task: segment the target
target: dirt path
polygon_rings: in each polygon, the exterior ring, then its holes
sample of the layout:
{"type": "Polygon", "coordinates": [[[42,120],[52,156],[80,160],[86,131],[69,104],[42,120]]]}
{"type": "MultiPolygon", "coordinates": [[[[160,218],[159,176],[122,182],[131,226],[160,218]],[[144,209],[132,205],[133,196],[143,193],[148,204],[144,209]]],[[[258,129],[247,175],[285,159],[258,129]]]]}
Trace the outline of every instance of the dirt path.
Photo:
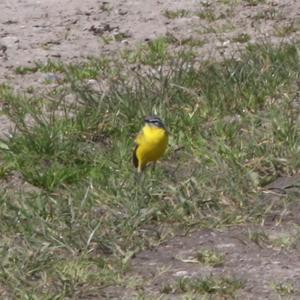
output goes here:
{"type": "Polygon", "coordinates": [[[92,0],[82,1],[76,0],[62,1],[57,0],[41,1],[28,0],[18,1],[0,1],[0,18],[1,22],[0,37],[2,48],[0,71],[0,81],[15,79],[13,70],[18,66],[32,65],[36,61],[44,62],[50,59],[61,59],[65,61],[79,61],[89,56],[96,56],[119,49],[121,45],[124,46],[166,34],[168,19],[162,16],[162,12],[168,8],[174,9],[183,8],[187,9],[193,6],[192,2],[187,6],[185,1],[165,1],[161,3],[154,1],[148,1],[144,3],[140,1],[118,1],[114,0],[108,2],[92,0]],[[125,38],[115,37],[122,34],[125,38]]]}
{"type": "Polygon", "coordinates": [[[151,0],[147,1],[117,0],[106,1],[89,0],[85,1],[75,0],[67,0],[63,1],[55,0],[40,1],[34,0],[5,0],[0,2],[0,82],[7,82],[20,87],[29,86],[37,81],[43,82],[39,76],[31,75],[19,76],[14,72],[17,67],[31,66],[38,61],[45,62],[49,59],[60,59],[67,62],[80,61],[89,56],[95,56],[119,50],[169,33],[182,43],[186,42],[191,38],[197,40],[200,46],[199,57],[215,56],[225,53],[230,53],[246,42],[254,42],[263,38],[275,42],[299,39],[300,35],[300,2],[296,0],[281,1],[277,0],[269,1],[240,0],[224,1],[201,1],[167,0],[163,1],[151,0]]]}

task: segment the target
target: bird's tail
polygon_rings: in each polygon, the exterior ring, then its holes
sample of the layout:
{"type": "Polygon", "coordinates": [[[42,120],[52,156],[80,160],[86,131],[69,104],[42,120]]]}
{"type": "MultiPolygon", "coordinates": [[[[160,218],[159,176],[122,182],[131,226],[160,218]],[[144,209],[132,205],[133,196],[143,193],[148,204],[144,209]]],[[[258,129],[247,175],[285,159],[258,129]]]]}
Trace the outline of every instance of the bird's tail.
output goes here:
{"type": "Polygon", "coordinates": [[[133,152],[133,155],[132,160],[133,164],[137,169],[139,165],[138,157],[137,159],[136,153],[138,146],[137,144],[133,152]]]}

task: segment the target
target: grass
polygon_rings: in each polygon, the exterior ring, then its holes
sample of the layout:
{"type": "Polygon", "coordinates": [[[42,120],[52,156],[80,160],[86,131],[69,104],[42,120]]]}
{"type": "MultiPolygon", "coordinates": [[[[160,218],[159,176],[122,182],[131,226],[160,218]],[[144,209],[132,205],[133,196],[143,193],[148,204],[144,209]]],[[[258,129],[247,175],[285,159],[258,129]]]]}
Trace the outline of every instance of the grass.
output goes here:
{"type": "Polygon", "coordinates": [[[195,14],[201,19],[209,21],[207,22],[212,22],[217,20],[217,16],[215,14],[213,9],[209,8],[205,8],[195,14]]]}
{"type": "Polygon", "coordinates": [[[195,47],[202,47],[207,42],[203,39],[195,38],[191,37],[181,38],[176,37],[175,35],[169,32],[166,32],[168,33],[164,36],[153,41],[152,42],[162,41],[166,46],[167,49],[170,45],[175,46],[185,46],[190,48],[191,49],[195,47]]]}
{"type": "Polygon", "coordinates": [[[275,27],[275,36],[282,38],[289,36],[294,33],[298,30],[296,25],[292,22],[292,23],[284,25],[278,26],[275,27]]]}
{"type": "Polygon", "coordinates": [[[268,9],[262,10],[257,13],[253,18],[255,20],[282,20],[284,18],[282,13],[278,10],[274,8],[270,8],[268,9]]]}
{"type": "Polygon", "coordinates": [[[223,266],[224,262],[224,256],[216,251],[212,250],[206,250],[208,249],[201,251],[199,251],[196,256],[196,257],[199,262],[209,266],[215,267],[219,267],[223,266]]]}
{"type": "Polygon", "coordinates": [[[214,294],[221,295],[228,298],[234,295],[236,291],[242,287],[243,283],[239,280],[229,277],[219,277],[209,276],[205,278],[183,278],[178,281],[178,287],[180,291],[185,293],[192,292],[198,294],[207,294],[211,295],[214,294]]]}
{"type": "Polygon", "coordinates": [[[287,236],[283,236],[276,239],[273,239],[272,242],[273,247],[281,248],[286,249],[291,249],[296,247],[296,243],[297,241],[295,237],[286,235],[287,236]]]}
{"type": "Polygon", "coordinates": [[[295,293],[295,288],[294,288],[292,283],[286,282],[281,282],[279,283],[273,283],[272,286],[273,290],[277,292],[280,296],[286,296],[291,295],[295,293]]]}
{"type": "Polygon", "coordinates": [[[226,5],[236,5],[241,4],[239,3],[243,0],[218,0],[219,3],[226,5]]]}
{"type": "MultiPolygon", "coordinates": [[[[296,87],[299,71],[299,50],[297,45],[282,45],[278,48],[267,45],[249,45],[237,60],[231,58],[222,62],[207,61],[199,64],[192,51],[172,52],[164,40],[156,40],[118,59],[93,59],[78,66],[52,62],[37,67],[42,72],[59,72],[65,77],[61,88],[42,98],[31,95],[17,94],[5,84],[0,87],[0,97],[6,101],[2,112],[16,124],[16,129],[8,138],[1,141],[1,181],[10,181],[12,174],[18,174],[22,181],[27,183],[27,188],[5,188],[0,197],[0,227],[1,235],[0,252],[2,272],[0,278],[1,296],[16,299],[56,299],[98,297],[106,286],[126,287],[125,274],[135,253],[166,240],[179,230],[201,227],[220,227],[224,225],[263,220],[267,206],[257,200],[262,186],[281,176],[295,173],[300,167],[298,110],[295,103],[296,87]],[[155,170],[147,169],[143,179],[137,182],[130,160],[133,147],[133,138],[142,125],[143,116],[153,113],[160,115],[170,130],[170,145],[166,157],[155,170]],[[86,83],[91,78],[104,83],[102,90],[94,90],[86,83]]],[[[182,282],[180,289],[202,293],[233,294],[242,285],[235,280],[209,278],[182,282]]]]}
{"type": "Polygon", "coordinates": [[[86,61],[79,64],[65,64],[60,61],[49,61],[45,64],[39,63],[41,62],[36,62],[34,66],[30,67],[24,67],[20,66],[16,68],[15,73],[22,75],[30,73],[35,73],[39,71],[43,73],[62,73],[67,74],[73,79],[81,80],[88,79],[95,79],[99,77],[104,69],[107,67],[110,62],[108,58],[91,58],[86,61]]]}
{"type": "Polygon", "coordinates": [[[129,33],[125,32],[120,32],[114,35],[114,39],[117,41],[122,41],[127,39],[131,37],[131,35],[129,33]]]}
{"type": "Polygon", "coordinates": [[[216,24],[210,25],[210,23],[207,25],[201,25],[200,29],[197,30],[197,33],[201,35],[204,34],[211,34],[209,33],[219,34],[228,32],[232,32],[235,28],[236,29],[235,25],[229,20],[226,20],[226,23],[225,23],[221,25],[216,24]]]}
{"type": "Polygon", "coordinates": [[[251,39],[250,35],[243,33],[238,35],[232,39],[233,42],[244,43],[246,43],[251,40],[251,39]]]}
{"type": "Polygon", "coordinates": [[[169,19],[173,19],[186,17],[190,15],[190,11],[185,9],[180,9],[176,10],[165,10],[163,13],[164,16],[169,19]]]}
{"type": "Polygon", "coordinates": [[[173,35],[169,34],[168,35],[160,37],[156,39],[149,41],[148,43],[141,46],[135,50],[127,50],[123,51],[122,56],[124,60],[130,64],[139,64],[148,65],[153,67],[157,67],[165,64],[166,61],[170,59],[170,53],[169,46],[172,44],[181,44],[173,35]]]}
{"type": "Polygon", "coordinates": [[[256,244],[261,247],[269,243],[269,237],[265,232],[261,231],[250,231],[249,229],[249,239],[256,244]]]}
{"type": "Polygon", "coordinates": [[[287,250],[296,249],[297,247],[297,245],[299,241],[299,233],[297,229],[295,233],[282,233],[276,236],[271,238],[270,240],[273,247],[279,249],[289,249],[287,250]]]}
{"type": "Polygon", "coordinates": [[[246,3],[250,6],[256,6],[260,4],[263,4],[267,1],[265,0],[245,0],[246,3]]]}
{"type": "Polygon", "coordinates": [[[18,66],[15,71],[16,73],[17,74],[22,75],[30,73],[34,73],[38,70],[37,67],[22,66],[18,66]]]}

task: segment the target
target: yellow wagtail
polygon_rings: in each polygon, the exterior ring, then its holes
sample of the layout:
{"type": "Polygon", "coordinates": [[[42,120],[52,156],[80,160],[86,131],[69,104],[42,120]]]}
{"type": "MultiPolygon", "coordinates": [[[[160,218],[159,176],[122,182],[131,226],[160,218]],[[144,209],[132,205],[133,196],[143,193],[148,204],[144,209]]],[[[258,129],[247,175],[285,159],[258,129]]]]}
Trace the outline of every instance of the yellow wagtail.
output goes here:
{"type": "Polygon", "coordinates": [[[168,133],[163,123],[159,117],[153,116],[149,116],[144,119],[145,125],[137,136],[135,140],[136,146],[133,153],[133,162],[134,166],[138,169],[138,172],[142,172],[146,166],[150,162],[155,162],[163,156],[167,147],[168,141],[168,133]]]}

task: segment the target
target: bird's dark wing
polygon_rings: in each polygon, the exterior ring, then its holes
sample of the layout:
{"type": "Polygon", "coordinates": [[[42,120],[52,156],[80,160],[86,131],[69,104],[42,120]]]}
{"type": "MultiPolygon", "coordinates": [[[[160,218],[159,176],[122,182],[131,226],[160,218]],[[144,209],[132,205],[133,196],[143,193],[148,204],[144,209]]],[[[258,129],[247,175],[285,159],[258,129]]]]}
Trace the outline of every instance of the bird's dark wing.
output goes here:
{"type": "Polygon", "coordinates": [[[137,155],[136,157],[136,153],[138,146],[137,144],[133,152],[133,154],[132,161],[134,166],[137,168],[139,163],[138,160],[137,155]]]}

